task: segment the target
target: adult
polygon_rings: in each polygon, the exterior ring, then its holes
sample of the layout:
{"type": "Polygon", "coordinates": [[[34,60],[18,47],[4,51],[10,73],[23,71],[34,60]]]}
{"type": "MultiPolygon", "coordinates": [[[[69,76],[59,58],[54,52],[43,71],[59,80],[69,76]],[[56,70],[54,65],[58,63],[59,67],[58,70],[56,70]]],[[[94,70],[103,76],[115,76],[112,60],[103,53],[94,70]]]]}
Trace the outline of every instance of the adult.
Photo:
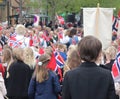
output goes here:
{"type": "Polygon", "coordinates": [[[36,63],[36,61],[33,50],[31,49],[33,48],[27,47],[25,48],[24,49],[23,54],[24,60],[23,60],[25,64],[26,64],[30,67],[31,73],[31,78],[34,71],[36,63]]]}
{"type": "Polygon", "coordinates": [[[11,65],[9,69],[9,73],[6,86],[7,88],[7,95],[9,99],[28,99],[28,94],[27,94],[30,78],[31,80],[31,76],[30,67],[28,65],[23,62],[23,49],[21,48],[14,48],[13,50],[13,54],[15,58],[16,61],[13,63],[11,65]]]}
{"type": "Polygon", "coordinates": [[[66,72],[75,68],[79,66],[81,62],[80,55],[78,53],[76,45],[71,45],[70,44],[69,49],[67,53],[67,61],[65,62],[64,71],[63,75],[65,75],[66,72]]]}
{"type": "Polygon", "coordinates": [[[96,38],[92,36],[86,36],[79,42],[78,47],[78,52],[80,55],[82,62],[80,66],[73,70],[67,72],[64,78],[63,86],[62,99],[79,99],[77,98],[84,99],[116,99],[115,96],[115,91],[113,79],[110,71],[102,68],[97,65],[96,62],[99,58],[101,56],[102,46],[101,42],[96,38]]]}
{"type": "Polygon", "coordinates": [[[117,53],[117,49],[113,46],[109,46],[105,51],[106,61],[106,65],[105,63],[106,68],[107,68],[111,71],[112,70],[112,66],[115,60],[117,53]]]}
{"type": "Polygon", "coordinates": [[[15,27],[15,31],[16,35],[15,37],[11,37],[8,42],[8,45],[12,47],[13,48],[17,48],[18,47],[22,48],[29,47],[29,44],[30,38],[24,36],[26,33],[26,29],[24,25],[20,24],[19,24],[15,27]]]}

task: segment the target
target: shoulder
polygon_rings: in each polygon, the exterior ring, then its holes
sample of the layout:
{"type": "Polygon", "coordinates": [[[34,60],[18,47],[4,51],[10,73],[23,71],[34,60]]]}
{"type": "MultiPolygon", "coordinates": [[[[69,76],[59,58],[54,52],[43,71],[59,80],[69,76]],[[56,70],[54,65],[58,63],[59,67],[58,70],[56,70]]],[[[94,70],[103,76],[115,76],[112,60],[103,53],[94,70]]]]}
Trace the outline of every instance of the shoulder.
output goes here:
{"type": "Polygon", "coordinates": [[[54,78],[58,75],[54,72],[50,70],[48,71],[50,76],[54,78]]]}
{"type": "Polygon", "coordinates": [[[85,73],[85,75],[89,74],[92,75],[96,75],[106,78],[112,76],[111,71],[98,66],[94,67],[96,68],[87,67],[89,68],[84,67],[86,68],[82,67],[80,66],[82,65],[79,66],[76,68],[67,72],[66,75],[67,76],[71,78],[72,76],[74,79],[75,76],[80,75],[84,75],[85,73]]]}
{"type": "Polygon", "coordinates": [[[22,61],[15,61],[15,62],[11,64],[11,68],[15,68],[17,69],[20,68],[18,69],[23,68],[30,69],[29,65],[26,64],[22,61]]]}
{"type": "Polygon", "coordinates": [[[76,75],[78,75],[76,74],[80,72],[80,67],[79,66],[74,69],[70,70],[69,70],[65,73],[65,77],[70,77],[70,78],[76,75]]]}
{"type": "Polygon", "coordinates": [[[98,65],[98,70],[101,72],[106,74],[107,73],[108,74],[112,72],[104,65],[100,65],[99,67],[98,65]]]}

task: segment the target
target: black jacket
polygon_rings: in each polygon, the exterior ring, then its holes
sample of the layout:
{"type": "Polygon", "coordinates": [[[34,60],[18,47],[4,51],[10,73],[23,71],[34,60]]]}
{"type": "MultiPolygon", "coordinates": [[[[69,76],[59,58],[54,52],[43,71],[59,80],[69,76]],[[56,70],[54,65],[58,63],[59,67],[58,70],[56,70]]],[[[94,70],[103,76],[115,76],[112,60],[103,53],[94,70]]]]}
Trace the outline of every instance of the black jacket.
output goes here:
{"type": "Polygon", "coordinates": [[[77,68],[66,73],[63,84],[63,86],[62,99],[116,99],[115,92],[114,84],[112,76],[110,71],[97,66],[95,63],[89,62],[85,62],[83,63],[77,68]]]}
{"type": "Polygon", "coordinates": [[[9,76],[5,81],[6,86],[7,90],[7,96],[11,99],[26,99],[28,98],[27,91],[28,93],[28,88],[31,77],[31,72],[29,66],[21,61],[18,61],[12,64],[11,65],[9,69],[9,76]]]}

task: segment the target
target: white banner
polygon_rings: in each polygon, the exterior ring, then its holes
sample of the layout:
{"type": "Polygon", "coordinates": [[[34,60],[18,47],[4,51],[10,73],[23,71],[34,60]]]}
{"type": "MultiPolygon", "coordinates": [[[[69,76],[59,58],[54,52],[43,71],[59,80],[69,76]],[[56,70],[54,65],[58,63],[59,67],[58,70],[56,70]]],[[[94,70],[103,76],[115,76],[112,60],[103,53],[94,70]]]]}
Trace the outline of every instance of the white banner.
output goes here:
{"type": "Polygon", "coordinates": [[[96,37],[102,42],[103,48],[104,49],[110,45],[112,40],[112,22],[113,12],[113,8],[83,8],[83,18],[84,32],[84,36],[91,35],[95,36],[96,37]]]}

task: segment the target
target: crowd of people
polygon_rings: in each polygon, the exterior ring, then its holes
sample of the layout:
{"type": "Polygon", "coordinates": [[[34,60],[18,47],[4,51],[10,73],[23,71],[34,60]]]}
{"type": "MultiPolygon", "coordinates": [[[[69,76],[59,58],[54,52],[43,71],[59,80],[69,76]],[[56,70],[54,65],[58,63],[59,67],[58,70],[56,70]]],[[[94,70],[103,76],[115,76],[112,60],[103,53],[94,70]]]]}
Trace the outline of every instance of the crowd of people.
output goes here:
{"type": "MultiPolygon", "coordinates": [[[[117,38],[110,42],[112,44],[105,49],[102,49],[102,45],[100,41],[96,38],[92,36],[88,36],[84,37],[84,33],[83,28],[74,27],[70,27],[66,29],[62,27],[58,27],[54,29],[44,26],[28,26],[27,28],[21,24],[17,24],[16,26],[12,26],[7,28],[1,26],[0,31],[0,90],[0,99],[4,99],[6,96],[9,99],[80,99],[78,98],[85,99],[119,99],[120,89],[119,82],[115,82],[111,74],[116,55],[119,50],[120,40],[117,38]]],[[[111,39],[112,40],[112,36],[111,39]]]]}

